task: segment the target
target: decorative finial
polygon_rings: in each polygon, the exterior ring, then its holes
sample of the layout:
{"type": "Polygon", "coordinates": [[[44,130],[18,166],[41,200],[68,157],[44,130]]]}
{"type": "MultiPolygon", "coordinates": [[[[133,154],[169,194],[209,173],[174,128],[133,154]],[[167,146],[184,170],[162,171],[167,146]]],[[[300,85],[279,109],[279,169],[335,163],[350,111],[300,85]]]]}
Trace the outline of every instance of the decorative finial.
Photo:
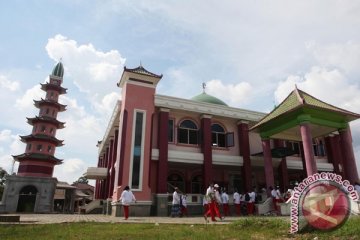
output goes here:
{"type": "Polygon", "coordinates": [[[142,63],[140,59],[140,67],[142,67],[142,63]]]}
{"type": "Polygon", "coordinates": [[[62,62],[62,58],[61,56],[59,62],[62,62]]]}
{"type": "Polygon", "coordinates": [[[297,87],[297,84],[295,84],[295,89],[299,89],[297,87]]]}
{"type": "Polygon", "coordinates": [[[205,93],[206,85],[206,83],[204,82],[202,83],[203,93],[205,93]]]}

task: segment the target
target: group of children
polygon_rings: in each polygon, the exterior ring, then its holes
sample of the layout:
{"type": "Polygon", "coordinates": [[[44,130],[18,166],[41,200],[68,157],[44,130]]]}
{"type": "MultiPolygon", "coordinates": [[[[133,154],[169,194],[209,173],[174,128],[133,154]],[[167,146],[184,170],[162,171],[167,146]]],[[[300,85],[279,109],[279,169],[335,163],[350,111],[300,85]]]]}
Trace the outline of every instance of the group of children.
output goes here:
{"type": "Polygon", "coordinates": [[[175,187],[174,190],[173,196],[171,213],[171,217],[179,217],[186,216],[188,215],[187,208],[187,196],[186,194],[182,194],[178,187],[175,187]]]}
{"type": "MultiPolygon", "coordinates": [[[[217,221],[216,218],[217,217],[221,220],[223,220],[225,216],[229,216],[230,214],[229,201],[229,197],[227,193],[225,187],[220,191],[218,184],[213,184],[211,183],[207,189],[206,193],[203,199],[204,213],[204,217],[207,222],[210,215],[212,221],[217,221]],[[220,216],[220,206],[224,207],[223,208],[223,212],[224,216],[220,216]]],[[[247,193],[239,194],[236,188],[233,196],[233,200],[235,208],[236,215],[240,216],[241,215],[254,215],[256,196],[255,190],[250,191],[247,193]],[[243,211],[240,210],[243,209],[243,211]]]]}

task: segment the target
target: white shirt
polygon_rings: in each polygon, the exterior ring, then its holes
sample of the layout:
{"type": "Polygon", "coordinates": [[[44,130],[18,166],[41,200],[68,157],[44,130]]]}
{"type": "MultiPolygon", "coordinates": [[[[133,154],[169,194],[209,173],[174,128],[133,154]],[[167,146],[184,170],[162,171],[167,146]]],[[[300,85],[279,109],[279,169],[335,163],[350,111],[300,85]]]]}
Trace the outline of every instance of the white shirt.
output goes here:
{"type": "Polygon", "coordinates": [[[131,191],[124,190],[121,195],[120,199],[119,200],[121,201],[122,205],[128,206],[130,205],[132,201],[136,201],[135,197],[131,191]]]}
{"type": "Polygon", "coordinates": [[[214,188],[210,186],[207,188],[207,189],[205,197],[206,197],[207,202],[211,202],[212,198],[213,200],[214,194],[214,188]]]}
{"type": "Polygon", "coordinates": [[[221,195],[221,199],[223,204],[228,204],[229,202],[229,197],[227,193],[225,192],[224,191],[221,195]]]}
{"type": "Polygon", "coordinates": [[[220,204],[221,202],[222,204],[222,202],[219,191],[215,190],[215,198],[216,202],[220,204]]]}
{"type": "Polygon", "coordinates": [[[235,204],[240,204],[240,194],[237,192],[235,192],[233,196],[234,205],[235,204]]]}
{"type": "Polygon", "coordinates": [[[249,193],[250,200],[248,201],[251,203],[255,202],[256,197],[256,193],[253,191],[249,193]]]}
{"type": "Polygon", "coordinates": [[[181,196],[182,204],[184,207],[187,207],[187,202],[186,195],[183,195],[181,196]]]}
{"type": "Polygon", "coordinates": [[[172,203],[173,205],[180,204],[180,196],[175,190],[173,194],[173,199],[172,203]]]}
{"type": "Polygon", "coordinates": [[[280,199],[280,196],[277,190],[275,189],[274,188],[271,192],[271,196],[276,199],[280,199]]]}

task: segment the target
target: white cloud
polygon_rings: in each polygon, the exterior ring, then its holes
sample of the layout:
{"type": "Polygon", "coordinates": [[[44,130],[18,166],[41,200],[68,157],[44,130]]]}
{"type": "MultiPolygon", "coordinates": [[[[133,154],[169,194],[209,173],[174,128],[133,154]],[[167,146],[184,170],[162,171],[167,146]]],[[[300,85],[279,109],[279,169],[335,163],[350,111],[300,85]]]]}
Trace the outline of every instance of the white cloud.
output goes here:
{"type": "Polygon", "coordinates": [[[220,80],[214,79],[216,80],[210,80],[210,81],[206,83],[206,92],[210,94],[217,97],[225,102],[229,105],[234,106],[240,106],[244,105],[251,100],[252,86],[247,82],[241,82],[237,84],[225,84],[220,80]]]}
{"type": "Polygon", "coordinates": [[[279,104],[295,87],[297,83],[298,88],[321,100],[341,108],[356,112],[360,107],[360,102],[358,98],[360,94],[360,90],[358,86],[350,83],[344,74],[342,74],[338,69],[330,70],[319,67],[313,67],[310,71],[303,76],[290,75],[284,82],[280,82],[275,92],[275,98],[279,104]]]}
{"type": "Polygon", "coordinates": [[[308,46],[308,48],[312,53],[320,65],[327,67],[334,67],[339,68],[349,74],[360,74],[360,43],[356,42],[335,43],[328,45],[321,45],[315,42],[308,46]]]}
{"type": "MultiPolygon", "coordinates": [[[[23,153],[25,146],[20,140],[18,135],[13,134],[11,130],[7,129],[5,129],[0,132],[0,167],[4,168],[9,174],[11,171],[12,167],[14,160],[13,162],[13,157],[10,155],[15,155],[23,153]]],[[[18,165],[16,162],[14,170],[16,171],[17,165],[18,165]]]]}
{"type": "Polygon", "coordinates": [[[102,90],[102,94],[112,88],[116,88],[116,84],[122,70],[125,60],[117,50],[111,50],[107,52],[99,51],[90,43],[86,45],[80,45],[74,40],[69,39],[66,37],[59,34],[54,37],[49,39],[46,48],[49,57],[56,61],[62,58],[65,69],[64,82],[70,76],[82,92],[83,91],[92,94],[102,90]]]}
{"type": "Polygon", "coordinates": [[[7,89],[11,91],[15,91],[19,89],[20,87],[20,85],[18,81],[13,81],[9,80],[6,76],[2,75],[0,75],[0,88],[2,88],[7,89]]]}
{"type": "Polygon", "coordinates": [[[26,90],[25,94],[16,100],[16,104],[15,105],[19,110],[23,110],[27,109],[32,111],[35,109],[33,100],[40,100],[41,98],[45,98],[45,92],[42,90],[41,89],[39,83],[31,88],[27,90],[26,90]]]}
{"type": "Polygon", "coordinates": [[[101,100],[102,101],[97,101],[97,97],[94,98],[94,100],[93,104],[98,113],[102,114],[104,119],[108,120],[110,117],[113,111],[117,101],[121,99],[121,94],[120,94],[117,92],[111,92],[103,97],[101,100]]]}
{"type": "Polygon", "coordinates": [[[82,160],[83,159],[75,158],[68,158],[70,159],[65,159],[61,165],[55,167],[54,170],[54,176],[58,178],[59,181],[65,181],[69,183],[70,184],[77,180],[78,178],[82,176],[85,172],[87,168],[87,163],[82,160]]]}

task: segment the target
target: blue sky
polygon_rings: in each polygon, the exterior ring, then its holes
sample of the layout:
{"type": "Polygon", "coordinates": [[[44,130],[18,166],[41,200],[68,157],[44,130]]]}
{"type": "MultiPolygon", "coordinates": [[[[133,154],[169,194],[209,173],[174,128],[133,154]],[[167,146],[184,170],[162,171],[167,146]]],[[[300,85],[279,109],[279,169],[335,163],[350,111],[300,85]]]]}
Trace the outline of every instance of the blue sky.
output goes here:
{"type": "MultiPolygon", "coordinates": [[[[268,112],[294,89],[294,85],[324,101],[360,113],[360,2],[327,0],[319,1],[170,1],[87,1],[83,0],[41,1],[0,1],[0,111],[0,166],[10,172],[12,163],[12,155],[23,153],[26,145],[19,141],[19,135],[28,135],[32,129],[26,122],[26,117],[34,117],[39,111],[32,105],[32,99],[39,99],[44,96],[39,84],[45,81],[57,61],[61,58],[65,67],[64,86],[68,88],[68,93],[59,100],[68,106],[68,111],[59,114],[58,119],[66,122],[66,128],[58,131],[57,138],[65,140],[65,146],[57,149],[56,156],[64,160],[64,164],[55,167],[55,175],[60,180],[72,182],[82,175],[88,166],[95,166],[97,159],[97,141],[102,139],[115,102],[121,95],[121,89],[116,87],[124,65],[131,68],[139,65],[140,61],[144,67],[153,72],[164,75],[157,89],[158,94],[189,98],[201,93],[201,82],[207,82],[207,92],[223,100],[231,106],[259,111],[268,112]]],[[[356,159],[360,160],[360,120],[351,123],[356,159]]]]}

